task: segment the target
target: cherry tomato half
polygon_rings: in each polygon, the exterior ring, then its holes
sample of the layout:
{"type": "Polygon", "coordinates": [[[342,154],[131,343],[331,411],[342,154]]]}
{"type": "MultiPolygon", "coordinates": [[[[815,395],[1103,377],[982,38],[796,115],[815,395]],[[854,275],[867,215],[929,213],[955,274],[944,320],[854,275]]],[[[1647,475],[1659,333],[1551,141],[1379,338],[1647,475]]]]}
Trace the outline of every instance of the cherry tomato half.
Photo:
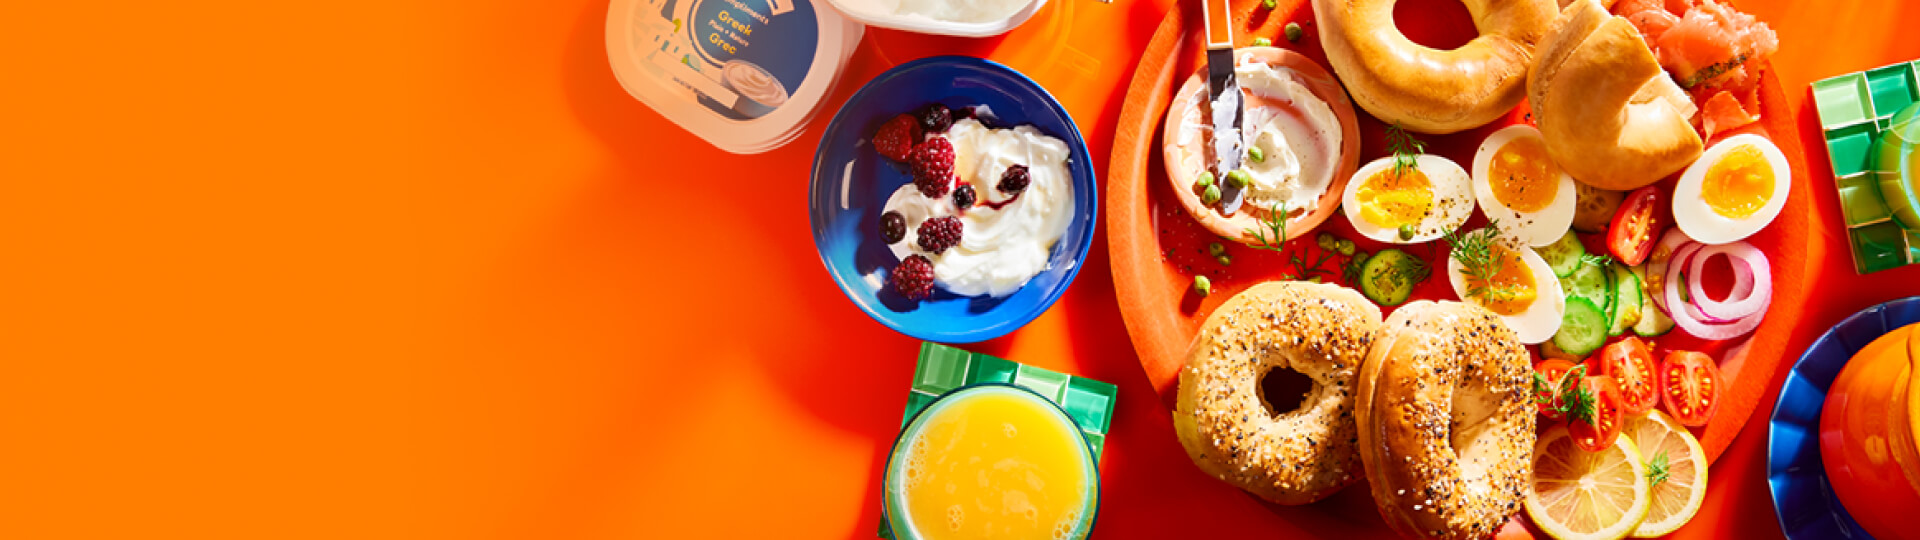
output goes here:
{"type": "Polygon", "coordinates": [[[1637,337],[1630,336],[1605,347],[1590,361],[1599,365],[1589,369],[1599,374],[1612,377],[1618,385],[1621,393],[1621,407],[1627,416],[1642,416],[1659,404],[1661,396],[1659,381],[1655,374],[1658,367],[1649,346],[1637,337]]]}
{"type": "Polygon", "coordinates": [[[1564,420],[1565,414],[1561,409],[1564,402],[1559,392],[1562,387],[1563,379],[1577,366],[1574,362],[1556,358],[1542,361],[1534,366],[1534,370],[1539,376],[1534,379],[1535,402],[1541,415],[1552,421],[1564,420]]]}
{"type": "Polygon", "coordinates": [[[1688,351],[1673,351],[1668,354],[1660,368],[1658,378],[1663,389],[1661,393],[1665,408],[1684,426],[1704,426],[1717,410],[1720,400],[1721,381],[1716,361],[1703,353],[1688,351]]]}
{"type": "Polygon", "coordinates": [[[1611,447],[1622,429],[1623,411],[1620,404],[1620,391],[1616,382],[1610,377],[1601,375],[1587,377],[1581,381],[1582,387],[1591,397],[1588,414],[1583,415],[1578,411],[1569,412],[1568,429],[1578,447],[1589,452],[1598,452],[1611,447]]]}
{"type": "Polygon", "coordinates": [[[1607,246],[1616,259],[1628,266],[1635,266],[1644,262],[1665,227],[1666,209],[1661,203],[1662,194],[1658,185],[1649,185],[1629,193],[1613,217],[1607,235],[1607,246]]]}

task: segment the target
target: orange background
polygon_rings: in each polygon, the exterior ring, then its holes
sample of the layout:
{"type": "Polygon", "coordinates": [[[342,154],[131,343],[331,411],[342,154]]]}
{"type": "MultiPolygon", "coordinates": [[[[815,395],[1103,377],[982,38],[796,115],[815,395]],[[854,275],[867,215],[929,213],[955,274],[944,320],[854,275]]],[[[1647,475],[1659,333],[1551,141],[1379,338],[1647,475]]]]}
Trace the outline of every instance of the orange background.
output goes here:
{"type": "MultiPolygon", "coordinates": [[[[625,95],[605,65],[603,0],[544,2],[135,3],[14,2],[0,19],[6,81],[0,91],[0,507],[0,538],[507,538],[868,537],[878,519],[878,469],[899,419],[916,344],[863,317],[824,275],[807,234],[806,169],[826,118],[859,84],[898,62],[940,52],[999,58],[1061,96],[1103,167],[1130,69],[1170,0],[1053,0],[1036,20],[1005,38],[966,41],[871,30],[820,115],[795,143],[755,157],[723,154],[625,95]]],[[[1132,353],[1114,304],[1104,239],[1096,239],[1088,268],[1055,308],[1016,334],[968,348],[1117,383],[1121,397],[1105,456],[1101,536],[1149,538],[1288,531],[1293,525],[1188,464],[1132,353]]],[[[1897,21],[1920,20],[1920,7],[1897,0],[1806,2],[1746,0],[1741,5],[1778,29],[1784,49],[1775,61],[1804,128],[1814,129],[1805,84],[1824,76],[1920,57],[1920,41],[1897,21]]],[[[1763,481],[1764,406],[1715,468],[1706,511],[1681,536],[1777,536],[1763,481]]],[[[1920,290],[1920,269],[1854,276],[1837,227],[1815,232],[1816,292],[1791,348],[1795,351],[1848,312],[1920,290]]],[[[1819,223],[1838,222],[1834,192],[1816,179],[1819,223]]],[[[1821,152],[1807,140],[1815,177],[1828,172],[1821,152]]]]}

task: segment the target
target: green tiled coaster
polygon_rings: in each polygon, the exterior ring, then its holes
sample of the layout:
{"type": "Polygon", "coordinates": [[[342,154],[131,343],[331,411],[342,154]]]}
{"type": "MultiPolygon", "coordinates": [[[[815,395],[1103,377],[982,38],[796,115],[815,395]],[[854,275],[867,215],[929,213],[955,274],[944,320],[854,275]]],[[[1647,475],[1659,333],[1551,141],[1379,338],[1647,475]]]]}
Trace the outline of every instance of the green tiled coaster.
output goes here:
{"type": "Polygon", "coordinates": [[[1920,231],[1903,228],[1901,220],[1912,220],[1912,215],[1895,216],[1886,202],[1874,173],[1876,144],[1897,112],[1920,99],[1920,60],[1846,74],[1814,82],[1811,87],[1834,174],[1844,221],[1849,233],[1852,257],[1857,271],[1864,274],[1920,262],[1920,231]]]}
{"type": "MultiPolygon", "coordinates": [[[[912,418],[940,395],[963,386],[982,383],[1005,383],[1027,388],[1055,402],[1075,421],[1093,453],[1096,464],[1100,460],[1118,388],[1106,382],[1065,374],[929,342],[923,342],[901,423],[902,430],[912,418]]],[[[877,536],[893,540],[892,530],[883,515],[877,536]]]]}

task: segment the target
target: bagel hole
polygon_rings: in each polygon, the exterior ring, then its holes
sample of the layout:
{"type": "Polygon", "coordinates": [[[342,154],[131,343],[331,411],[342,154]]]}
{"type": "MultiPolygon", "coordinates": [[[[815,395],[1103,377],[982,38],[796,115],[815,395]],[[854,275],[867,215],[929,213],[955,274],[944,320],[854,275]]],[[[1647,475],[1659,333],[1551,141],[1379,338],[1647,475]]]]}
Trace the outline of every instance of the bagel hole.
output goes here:
{"type": "Polygon", "coordinates": [[[1313,388],[1313,380],[1304,374],[1290,369],[1268,369],[1261,377],[1257,387],[1261,402],[1266,408],[1269,417],[1275,417],[1298,410],[1304,403],[1308,394],[1313,388]]]}
{"type": "Polygon", "coordinates": [[[1394,24],[1408,39],[1420,45],[1440,50],[1452,50],[1462,47],[1478,35],[1473,18],[1461,0],[1398,0],[1394,6],[1394,24]]]}
{"type": "Polygon", "coordinates": [[[1497,436],[1498,431],[1490,429],[1494,424],[1489,421],[1498,408],[1498,402],[1495,396],[1482,388],[1459,386],[1454,389],[1451,402],[1450,443],[1456,457],[1460,478],[1470,486],[1480,485],[1479,481],[1485,476],[1488,462],[1498,456],[1488,455],[1498,448],[1498,441],[1481,439],[1497,436]]]}

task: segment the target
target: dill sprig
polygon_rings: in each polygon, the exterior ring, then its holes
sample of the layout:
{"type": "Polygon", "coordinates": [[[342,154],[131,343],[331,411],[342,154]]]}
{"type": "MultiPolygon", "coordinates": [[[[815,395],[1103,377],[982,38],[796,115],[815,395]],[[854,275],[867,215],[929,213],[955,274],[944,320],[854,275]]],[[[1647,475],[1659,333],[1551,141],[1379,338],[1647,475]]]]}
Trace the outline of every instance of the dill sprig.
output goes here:
{"type": "Polygon", "coordinates": [[[1258,243],[1248,246],[1255,249],[1263,249],[1278,252],[1283,252],[1287,237],[1287,220],[1285,202],[1272,205],[1269,210],[1269,217],[1260,220],[1260,227],[1255,229],[1243,229],[1244,233],[1251,234],[1258,243]]]}
{"type": "Polygon", "coordinates": [[[1393,172],[1397,176],[1402,175],[1408,171],[1417,170],[1417,157],[1424,152],[1424,142],[1418,140],[1397,123],[1387,125],[1385,133],[1389,152],[1394,158],[1393,172]]]}
{"type": "Polygon", "coordinates": [[[1324,268],[1327,262],[1333,259],[1336,253],[1322,248],[1319,258],[1310,264],[1297,253],[1290,255],[1290,262],[1294,268],[1293,280],[1316,280],[1321,275],[1332,276],[1331,272],[1324,268]]]}
{"type": "Polygon", "coordinates": [[[1579,384],[1584,377],[1588,367],[1584,364],[1580,364],[1567,372],[1556,385],[1546,380],[1545,375],[1535,371],[1533,386],[1539,403],[1551,406],[1549,410],[1564,414],[1570,420],[1579,420],[1591,423],[1594,410],[1594,399],[1593,393],[1579,384]],[[1558,404],[1551,402],[1554,397],[1560,399],[1558,404]]]}
{"type": "Polygon", "coordinates": [[[1499,234],[1497,220],[1490,220],[1485,228],[1462,235],[1455,231],[1446,232],[1445,239],[1452,249],[1450,257],[1461,263],[1461,274],[1466,277],[1469,285],[1467,297],[1479,297],[1489,302],[1512,298],[1519,293],[1510,286],[1496,284],[1494,279],[1502,265],[1493,250],[1499,234]]]}
{"type": "Polygon", "coordinates": [[[1588,265],[1598,267],[1603,269],[1614,262],[1614,258],[1610,255],[1581,254],[1580,263],[1584,265],[1588,265]]]}
{"type": "Polygon", "coordinates": [[[1670,473],[1670,466],[1668,454],[1664,449],[1646,464],[1647,468],[1646,476],[1650,481],[1650,487],[1657,486],[1669,479],[1670,473]]]}

